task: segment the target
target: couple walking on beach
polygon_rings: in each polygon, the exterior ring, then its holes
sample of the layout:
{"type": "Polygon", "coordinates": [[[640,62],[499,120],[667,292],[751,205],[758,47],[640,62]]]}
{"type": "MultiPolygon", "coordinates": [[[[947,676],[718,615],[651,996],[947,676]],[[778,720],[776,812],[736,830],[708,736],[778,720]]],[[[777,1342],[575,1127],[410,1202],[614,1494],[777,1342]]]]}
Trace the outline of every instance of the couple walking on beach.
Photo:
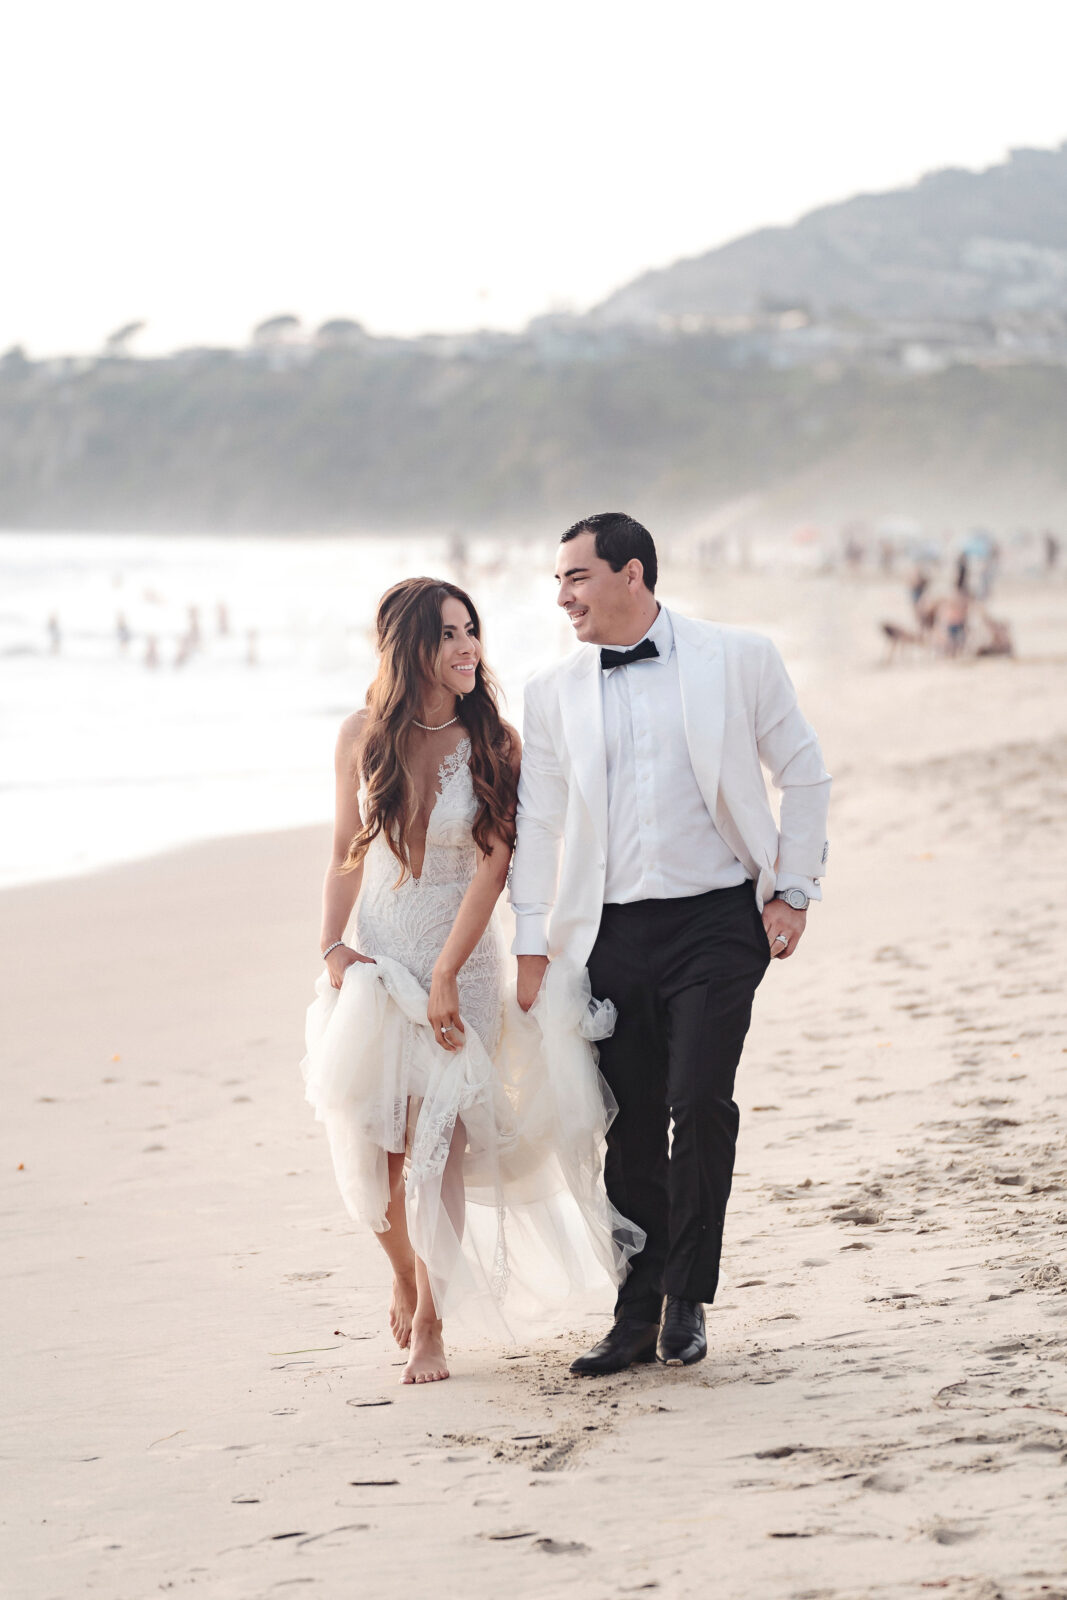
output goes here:
{"type": "Polygon", "coordinates": [[[421,577],[396,584],[382,599],[377,618],[379,667],[364,710],[345,720],[338,743],[335,842],[324,886],[322,941],[326,967],[308,1015],[307,1096],[325,1125],[346,1208],[376,1232],[393,1268],[392,1334],[409,1355],[403,1382],[447,1378],[442,1319],[471,1313],[490,1332],[609,1278],[618,1289],[614,1321],[602,1340],[571,1363],[574,1375],[608,1374],[651,1359],[684,1366],[706,1355],[704,1308],[715,1296],[739,1120],[732,1090],[756,990],[770,962],[795,953],[825,862],[829,776],[776,648],[762,636],[669,612],[656,601],[657,555],[649,532],[626,514],[604,513],[579,521],[561,537],[555,576],[579,648],[526,686],[523,741],[500,717],[473,601],[457,586],[421,577]],[[505,996],[504,960],[492,914],[509,876],[517,963],[515,997],[505,996]],[[782,796],[777,824],[767,799],[764,767],[782,796]]]}

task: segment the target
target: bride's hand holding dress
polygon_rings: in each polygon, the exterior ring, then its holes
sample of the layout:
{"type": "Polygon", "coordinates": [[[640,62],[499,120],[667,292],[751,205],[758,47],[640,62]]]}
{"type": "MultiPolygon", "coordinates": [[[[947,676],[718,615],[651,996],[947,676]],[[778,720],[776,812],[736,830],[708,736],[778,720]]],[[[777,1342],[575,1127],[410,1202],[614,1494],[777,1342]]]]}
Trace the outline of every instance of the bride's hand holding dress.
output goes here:
{"type": "Polygon", "coordinates": [[[356,963],[374,964],[374,958],[363,955],[343,943],[330,952],[325,961],[332,988],[341,989],[344,975],[348,967],[356,963]]]}
{"type": "Polygon", "coordinates": [[[459,1009],[459,995],[457,978],[454,971],[442,971],[436,965],[432,975],[427,1011],[427,1019],[434,1032],[437,1043],[447,1051],[455,1053],[462,1048],[465,1032],[459,1009]]]}

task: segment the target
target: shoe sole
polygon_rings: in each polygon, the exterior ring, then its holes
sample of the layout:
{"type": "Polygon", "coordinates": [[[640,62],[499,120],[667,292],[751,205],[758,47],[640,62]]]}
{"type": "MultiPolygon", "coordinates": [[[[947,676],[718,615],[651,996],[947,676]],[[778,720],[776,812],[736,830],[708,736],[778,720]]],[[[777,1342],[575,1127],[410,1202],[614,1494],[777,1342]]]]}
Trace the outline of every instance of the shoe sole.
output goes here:
{"type": "Polygon", "coordinates": [[[673,1368],[686,1366],[695,1364],[706,1358],[706,1351],[702,1351],[701,1353],[686,1360],[678,1357],[668,1358],[664,1358],[657,1356],[657,1360],[664,1366],[673,1368]]]}

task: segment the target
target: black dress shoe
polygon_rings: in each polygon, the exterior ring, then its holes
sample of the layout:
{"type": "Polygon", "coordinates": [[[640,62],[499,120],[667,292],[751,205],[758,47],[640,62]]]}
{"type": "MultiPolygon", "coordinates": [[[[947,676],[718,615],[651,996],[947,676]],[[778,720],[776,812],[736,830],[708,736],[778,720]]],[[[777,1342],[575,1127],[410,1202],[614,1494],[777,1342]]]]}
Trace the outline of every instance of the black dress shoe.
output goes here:
{"type": "Polygon", "coordinates": [[[618,1319],[605,1337],[587,1353],[577,1358],[570,1366],[570,1374],[583,1376],[606,1375],[624,1370],[633,1364],[650,1362],[655,1360],[658,1323],[640,1321],[624,1316],[618,1319]]]}
{"type": "Polygon", "coordinates": [[[705,1358],[707,1351],[704,1308],[701,1302],[668,1295],[658,1342],[657,1355],[660,1362],[670,1366],[689,1365],[705,1358]]]}

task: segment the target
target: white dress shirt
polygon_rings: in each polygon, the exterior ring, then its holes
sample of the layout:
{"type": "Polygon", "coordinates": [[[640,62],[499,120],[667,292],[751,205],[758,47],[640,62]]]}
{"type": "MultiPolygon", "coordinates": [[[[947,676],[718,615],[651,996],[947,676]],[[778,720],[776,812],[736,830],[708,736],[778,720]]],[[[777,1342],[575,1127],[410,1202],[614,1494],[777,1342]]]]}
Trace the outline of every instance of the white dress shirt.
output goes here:
{"type": "Polygon", "coordinates": [[[683,897],[749,880],[758,906],[783,889],[800,888],[813,900],[822,897],[817,876],[801,876],[826,863],[825,824],[830,781],[814,731],[804,720],[780,656],[770,641],[757,634],[661,612],[647,635],[657,646],[657,657],[604,672],[596,646],[588,645],[532,679],[525,693],[525,744],[519,788],[518,839],[511,877],[511,902],[516,921],[515,955],[548,955],[553,936],[557,953],[568,950],[584,965],[606,901],[683,897]],[[765,778],[781,793],[781,818],[773,815],[765,778]],[[570,795],[576,781],[584,801],[570,795]]]}
{"type": "Polygon", "coordinates": [[[637,900],[679,898],[738,885],[747,880],[748,872],[717,831],[694,775],[688,751],[672,625],[668,614],[662,607],[645,637],[657,646],[657,657],[602,671],[602,692],[607,763],[608,829],[605,903],[629,903],[637,900]]]}

